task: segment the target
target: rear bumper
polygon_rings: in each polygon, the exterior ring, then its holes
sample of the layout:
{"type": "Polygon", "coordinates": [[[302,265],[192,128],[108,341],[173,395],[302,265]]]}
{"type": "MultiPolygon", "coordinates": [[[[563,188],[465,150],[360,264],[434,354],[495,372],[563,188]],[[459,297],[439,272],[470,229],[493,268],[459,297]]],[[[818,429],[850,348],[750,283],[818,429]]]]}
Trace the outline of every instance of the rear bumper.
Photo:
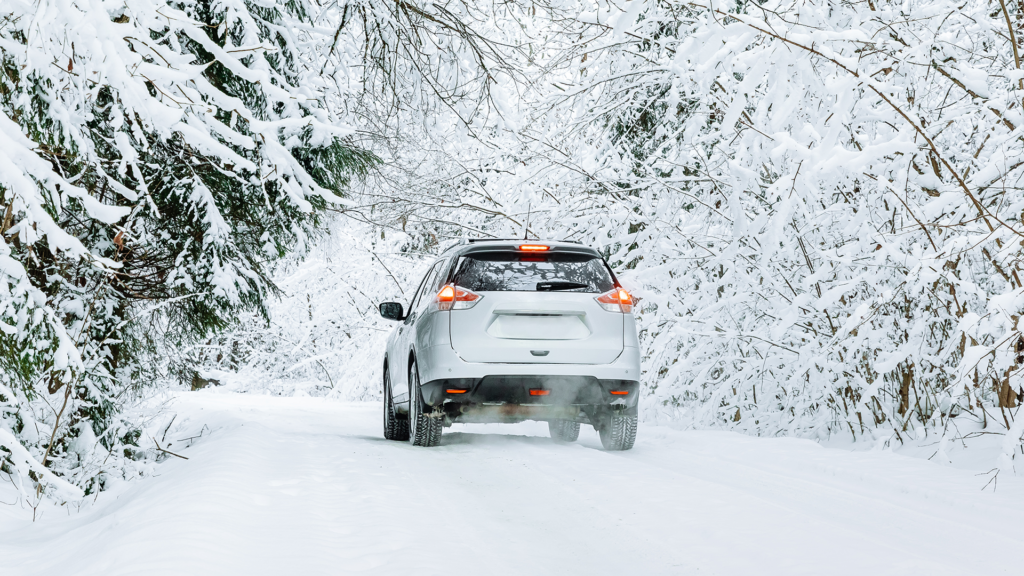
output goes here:
{"type": "Polygon", "coordinates": [[[589,376],[534,375],[491,375],[481,378],[448,378],[431,381],[421,385],[421,393],[424,403],[429,406],[440,406],[446,403],[455,403],[463,405],[510,404],[529,406],[567,407],[572,406],[612,406],[627,409],[636,407],[640,382],[633,380],[621,380],[599,379],[589,376]]]}
{"type": "Polygon", "coordinates": [[[640,360],[639,349],[635,347],[624,347],[618,357],[610,358],[607,364],[507,363],[475,363],[463,361],[449,345],[439,345],[417,351],[417,361],[421,382],[429,382],[446,379],[462,379],[479,380],[489,376],[588,377],[599,380],[627,380],[638,381],[640,374],[640,360]]]}
{"type": "Polygon", "coordinates": [[[419,350],[417,356],[422,401],[428,406],[441,409],[448,421],[469,422],[513,422],[525,420],[542,420],[565,419],[584,421],[610,410],[636,414],[639,390],[640,359],[637,347],[624,347],[621,353],[607,364],[501,363],[472,363],[463,361],[450,346],[441,345],[419,350]],[[531,390],[543,393],[531,394],[531,390]]]}

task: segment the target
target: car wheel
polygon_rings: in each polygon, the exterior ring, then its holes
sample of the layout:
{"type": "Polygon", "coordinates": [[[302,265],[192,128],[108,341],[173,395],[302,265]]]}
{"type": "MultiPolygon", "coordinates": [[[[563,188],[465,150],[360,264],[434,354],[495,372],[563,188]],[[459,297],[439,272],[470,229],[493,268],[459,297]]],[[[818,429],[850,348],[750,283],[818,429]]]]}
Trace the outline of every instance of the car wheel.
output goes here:
{"type": "Polygon", "coordinates": [[[622,415],[613,414],[605,416],[603,424],[599,430],[599,435],[604,448],[611,451],[628,450],[632,448],[634,444],[636,435],[638,418],[636,415],[622,415]]]}
{"type": "Polygon", "coordinates": [[[389,371],[385,368],[384,375],[384,414],[383,418],[384,432],[385,439],[389,440],[404,441],[409,439],[409,420],[398,417],[395,407],[390,379],[389,371]]]}
{"type": "Polygon", "coordinates": [[[551,437],[557,441],[566,442],[573,442],[577,440],[580,432],[580,423],[573,421],[561,419],[548,421],[549,432],[551,437]]]}
{"type": "Polygon", "coordinates": [[[409,419],[409,439],[413,445],[429,447],[438,445],[443,431],[443,419],[425,413],[420,393],[420,382],[416,364],[414,360],[410,366],[409,381],[409,396],[410,400],[409,419]]]}

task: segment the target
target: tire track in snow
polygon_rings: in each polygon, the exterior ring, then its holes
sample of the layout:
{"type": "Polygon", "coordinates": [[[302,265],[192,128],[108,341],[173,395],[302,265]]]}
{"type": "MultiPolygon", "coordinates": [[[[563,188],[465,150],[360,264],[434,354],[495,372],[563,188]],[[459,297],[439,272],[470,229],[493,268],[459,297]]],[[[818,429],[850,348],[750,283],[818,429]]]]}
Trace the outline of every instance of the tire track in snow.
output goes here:
{"type": "Polygon", "coordinates": [[[634,452],[601,452],[595,432],[585,428],[578,444],[559,444],[547,438],[544,424],[454,427],[438,448],[424,449],[381,439],[379,406],[352,405],[307,398],[251,397],[200,393],[183,395],[180,410],[194,421],[210,424],[214,434],[182,452],[191,459],[166,461],[154,476],[102,494],[97,504],[67,518],[49,513],[40,524],[0,522],[0,557],[4,558],[4,576],[158,574],[446,574],[786,574],[931,574],[1007,573],[1018,544],[1002,534],[1014,534],[1022,489],[1011,481],[999,497],[967,490],[963,472],[884,454],[827,450],[802,442],[759,439],[724,433],[682,432],[643,426],[634,452]],[[999,549],[1001,554],[977,554],[984,549],[999,549]]]}

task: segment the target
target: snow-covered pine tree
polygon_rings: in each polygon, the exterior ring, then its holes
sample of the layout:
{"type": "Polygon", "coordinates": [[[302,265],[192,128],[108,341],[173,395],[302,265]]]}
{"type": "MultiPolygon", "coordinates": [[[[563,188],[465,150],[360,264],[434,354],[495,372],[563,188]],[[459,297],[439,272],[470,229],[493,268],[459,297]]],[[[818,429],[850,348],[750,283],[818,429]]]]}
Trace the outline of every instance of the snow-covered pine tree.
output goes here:
{"type": "Polygon", "coordinates": [[[306,48],[318,31],[312,21],[313,6],[302,0],[263,2],[228,0],[97,2],[14,0],[0,8],[0,236],[0,453],[5,469],[52,487],[60,485],[40,464],[91,491],[108,470],[98,463],[109,453],[131,457],[139,443],[138,427],[118,416],[134,389],[155,377],[152,350],[162,339],[197,341],[228,325],[240,310],[262,310],[275,288],[268,278],[269,264],[286,253],[303,250],[322,227],[324,209],[339,202],[351,178],[364,174],[376,158],[351,142],[351,132],[323,107],[324,86],[306,48]]]}

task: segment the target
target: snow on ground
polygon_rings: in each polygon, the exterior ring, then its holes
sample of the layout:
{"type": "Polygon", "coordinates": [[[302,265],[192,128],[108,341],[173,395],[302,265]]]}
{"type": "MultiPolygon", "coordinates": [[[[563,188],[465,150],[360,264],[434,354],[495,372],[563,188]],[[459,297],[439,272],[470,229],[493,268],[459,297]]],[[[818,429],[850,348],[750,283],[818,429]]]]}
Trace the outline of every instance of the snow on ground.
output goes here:
{"type": "Polygon", "coordinates": [[[422,449],[381,439],[379,405],[342,403],[318,398],[286,398],[207,392],[180,394],[175,406],[193,429],[206,425],[211,431],[189,447],[179,441],[170,447],[189,459],[172,458],[160,465],[156,476],[116,487],[77,512],[50,506],[37,523],[19,506],[0,506],[0,563],[4,576],[90,575],[473,574],[694,574],[747,575],[1022,574],[1020,520],[1024,515],[1024,480],[1002,477],[995,492],[980,489],[987,476],[889,452],[827,449],[805,440],[756,438],[722,432],[681,431],[642,425],[634,451],[622,453],[603,452],[594,430],[585,428],[577,444],[558,444],[547,437],[546,424],[456,426],[447,430],[439,448],[422,449]]]}

